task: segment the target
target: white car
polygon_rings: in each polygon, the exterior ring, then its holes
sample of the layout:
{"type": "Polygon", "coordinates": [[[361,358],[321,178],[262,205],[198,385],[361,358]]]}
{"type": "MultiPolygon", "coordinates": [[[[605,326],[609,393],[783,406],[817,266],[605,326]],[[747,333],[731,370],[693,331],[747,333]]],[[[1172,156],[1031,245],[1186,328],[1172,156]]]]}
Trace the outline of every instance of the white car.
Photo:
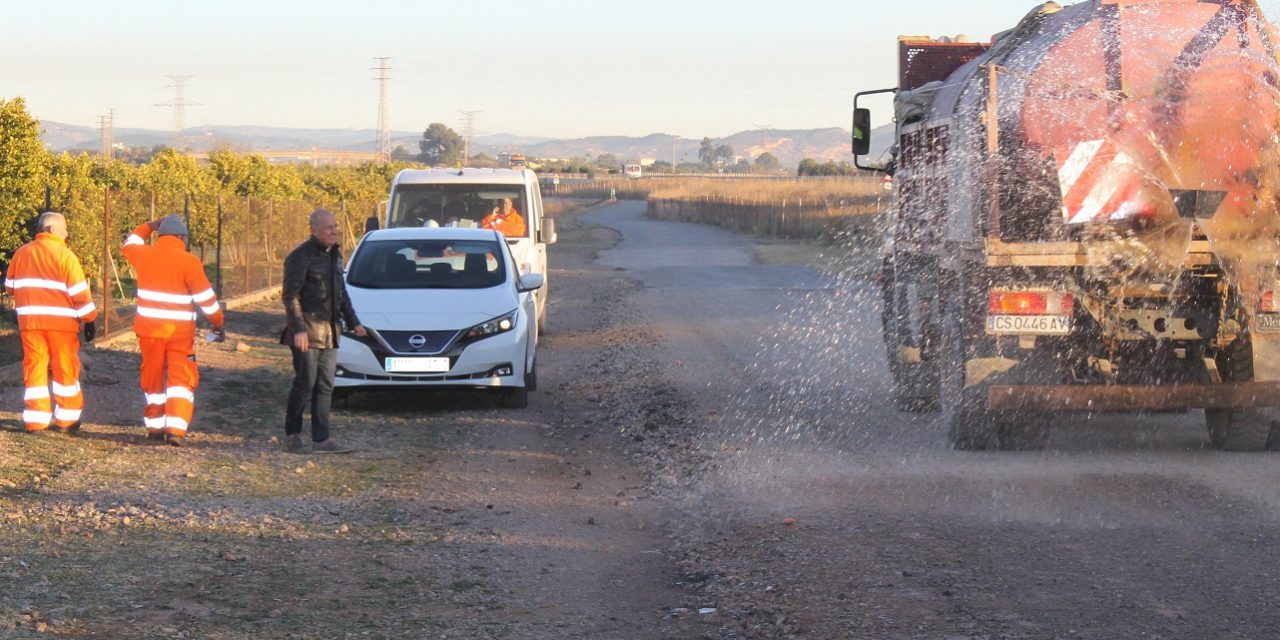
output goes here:
{"type": "Polygon", "coordinates": [[[334,395],[342,399],[357,390],[389,390],[429,387],[460,387],[489,388],[502,396],[504,406],[525,407],[528,391],[536,389],[537,308],[532,293],[542,286],[544,275],[536,273],[521,274],[504,237],[498,232],[479,229],[418,227],[377,230],[367,233],[352,254],[345,274],[347,289],[356,312],[369,334],[363,338],[345,332],[338,348],[334,395]]]}

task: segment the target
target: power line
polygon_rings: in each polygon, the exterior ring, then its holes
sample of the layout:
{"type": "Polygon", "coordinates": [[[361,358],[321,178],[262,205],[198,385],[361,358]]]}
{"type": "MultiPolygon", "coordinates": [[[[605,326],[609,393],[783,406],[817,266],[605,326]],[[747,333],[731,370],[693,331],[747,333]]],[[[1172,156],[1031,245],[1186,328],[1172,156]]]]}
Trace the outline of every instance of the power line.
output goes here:
{"type": "Polygon", "coordinates": [[[471,144],[474,136],[477,132],[475,128],[475,117],[483,111],[479,110],[471,110],[469,111],[462,110],[458,111],[463,115],[464,163],[471,157],[470,150],[471,144]]]}
{"type": "Polygon", "coordinates": [[[174,98],[169,101],[152,105],[159,107],[169,107],[173,109],[173,125],[175,137],[175,148],[180,151],[186,151],[185,124],[185,108],[189,106],[200,106],[200,103],[192,101],[186,99],[184,94],[187,82],[193,75],[166,75],[170,80],[172,84],[166,86],[174,89],[174,98]]]}
{"type": "Polygon", "coordinates": [[[108,115],[98,117],[100,132],[100,155],[104,161],[109,161],[113,158],[114,140],[113,122],[114,118],[114,109],[108,109],[108,115]]]}
{"type": "Polygon", "coordinates": [[[379,81],[379,96],[376,150],[378,159],[382,162],[389,162],[391,158],[390,135],[387,100],[389,82],[391,78],[387,75],[390,70],[389,61],[391,57],[375,57],[374,60],[378,61],[379,66],[373,69],[379,71],[379,76],[375,79],[379,81]]]}

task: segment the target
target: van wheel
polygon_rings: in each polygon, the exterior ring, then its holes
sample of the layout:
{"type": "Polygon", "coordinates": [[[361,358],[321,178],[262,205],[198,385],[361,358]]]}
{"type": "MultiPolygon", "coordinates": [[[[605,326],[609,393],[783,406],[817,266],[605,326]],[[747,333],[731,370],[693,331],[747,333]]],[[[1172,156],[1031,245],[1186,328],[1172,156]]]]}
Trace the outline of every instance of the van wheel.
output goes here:
{"type": "Polygon", "coordinates": [[[501,400],[501,406],[505,408],[521,409],[527,407],[528,403],[528,389],[525,387],[514,387],[512,388],[502,388],[498,390],[501,400]]]}
{"type": "Polygon", "coordinates": [[[524,374],[525,387],[527,391],[537,391],[537,362],[535,358],[529,370],[524,374]]]}

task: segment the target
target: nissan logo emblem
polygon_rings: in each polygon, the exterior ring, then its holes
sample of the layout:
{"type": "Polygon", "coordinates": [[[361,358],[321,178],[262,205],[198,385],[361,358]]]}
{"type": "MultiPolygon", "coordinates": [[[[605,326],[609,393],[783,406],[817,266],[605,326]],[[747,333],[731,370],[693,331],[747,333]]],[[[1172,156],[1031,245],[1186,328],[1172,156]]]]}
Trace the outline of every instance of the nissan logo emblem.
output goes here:
{"type": "Polygon", "coordinates": [[[408,340],[409,345],[415,349],[420,349],[426,345],[427,341],[424,335],[416,334],[411,336],[408,340]]]}

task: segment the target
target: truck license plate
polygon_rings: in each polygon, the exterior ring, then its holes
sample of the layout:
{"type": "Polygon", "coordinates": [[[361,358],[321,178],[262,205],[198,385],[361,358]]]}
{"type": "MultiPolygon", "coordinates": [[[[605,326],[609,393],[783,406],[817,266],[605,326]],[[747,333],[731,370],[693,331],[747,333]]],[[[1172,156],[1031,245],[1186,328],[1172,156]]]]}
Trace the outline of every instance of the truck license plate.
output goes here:
{"type": "Polygon", "coordinates": [[[996,315],[987,317],[987,333],[992,334],[1051,335],[1067,335],[1070,331],[1071,326],[1070,317],[1065,315],[996,315]]]}
{"type": "Polygon", "coordinates": [[[1272,313],[1261,313],[1256,316],[1256,326],[1259,332],[1264,333],[1275,333],[1280,332],[1280,314],[1272,313]]]}
{"type": "Polygon", "coordinates": [[[396,373],[441,373],[449,371],[450,367],[449,357],[386,357],[384,361],[384,367],[387,372],[396,373]]]}

